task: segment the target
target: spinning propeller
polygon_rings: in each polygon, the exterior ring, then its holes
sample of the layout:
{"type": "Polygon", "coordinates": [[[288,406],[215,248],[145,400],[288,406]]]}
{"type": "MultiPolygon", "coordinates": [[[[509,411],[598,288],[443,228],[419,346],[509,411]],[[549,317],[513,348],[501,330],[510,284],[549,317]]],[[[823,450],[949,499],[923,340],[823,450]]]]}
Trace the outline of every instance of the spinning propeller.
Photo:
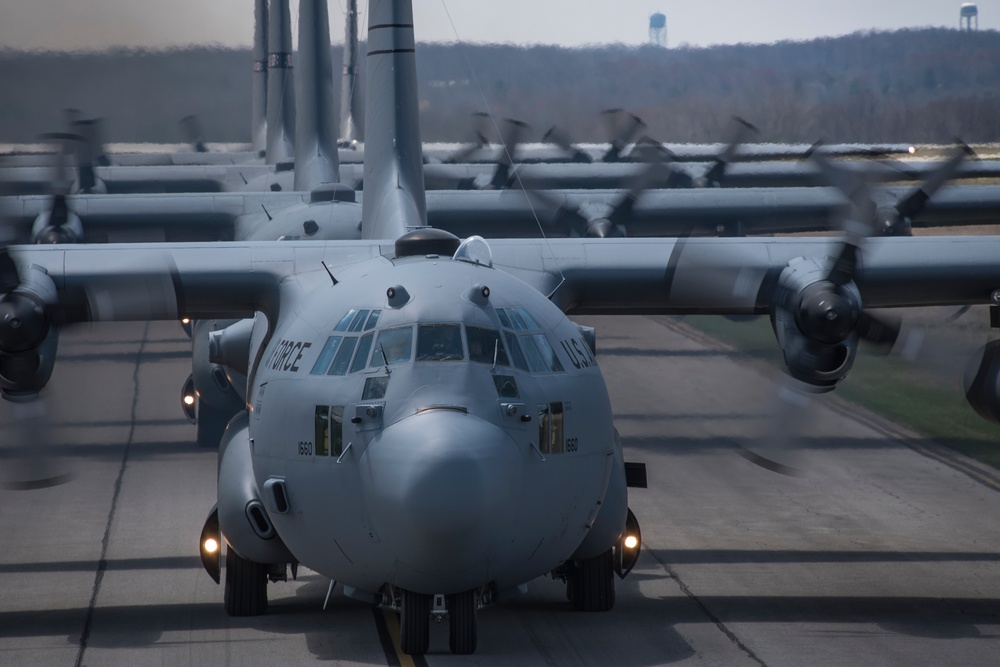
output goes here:
{"type": "Polygon", "coordinates": [[[95,269],[95,274],[83,284],[66,284],[60,292],[44,269],[36,265],[18,266],[9,247],[0,247],[0,389],[11,410],[12,425],[4,433],[14,441],[9,443],[0,474],[0,486],[12,489],[36,489],[62,483],[71,479],[66,466],[47,444],[53,442],[44,399],[44,389],[53,373],[60,331],[68,325],[95,320],[147,320],[152,312],[176,312],[178,279],[168,260],[158,267],[152,257],[136,258],[134,268],[124,272],[95,269]]]}

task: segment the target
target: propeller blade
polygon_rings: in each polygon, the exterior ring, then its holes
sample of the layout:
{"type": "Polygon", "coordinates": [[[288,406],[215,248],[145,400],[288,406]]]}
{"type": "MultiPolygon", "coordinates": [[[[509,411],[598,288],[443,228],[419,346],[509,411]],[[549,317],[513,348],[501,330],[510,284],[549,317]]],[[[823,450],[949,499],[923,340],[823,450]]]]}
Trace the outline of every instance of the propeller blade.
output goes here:
{"type": "Polygon", "coordinates": [[[184,117],[179,122],[180,126],[186,142],[190,144],[195,152],[203,153],[208,152],[207,147],[204,142],[204,134],[201,122],[197,116],[192,114],[184,117]]]}
{"type": "Polygon", "coordinates": [[[922,211],[932,196],[944,185],[955,177],[959,171],[962,163],[967,157],[975,156],[975,152],[963,142],[959,142],[956,148],[945,162],[936,170],[916,189],[897,204],[896,209],[900,216],[906,219],[913,219],[922,211]]]}
{"type": "Polygon", "coordinates": [[[800,459],[800,440],[807,424],[813,417],[814,402],[819,395],[808,385],[789,377],[784,377],[768,409],[763,414],[763,426],[759,434],[745,446],[738,446],[737,454],[751,463],[771,472],[793,477],[803,476],[805,468],[800,459]]]}
{"type": "Polygon", "coordinates": [[[629,114],[627,119],[624,123],[620,123],[619,118],[624,112],[620,109],[613,109],[602,112],[608,123],[611,139],[609,148],[602,158],[602,162],[616,162],[620,160],[624,149],[641,131],[646,125],[639,117],[633,114],[629,114]]]}
{"type": "Polygon", "coordinates": [[[867,311],[861,311],[856,331],[860,338],[875,346],[882,352],[887,353],[893,348],[899,338],[901,330],[901,324],[900,319],[874,315],[867,311]]]}
{"type": "Polygon", "coordinates": [[[477,152],[488,146],[489,142],[486,137],[487,126],[490,116],[484,112],[476,112],[472,114],[474,119],[473,136],[473,140],[442,161],[447,164],[459,164],[468,160],[477,152]]]}
{"type": "Polygon", "coordinates": [[[0,487],[7,490],[27,491],[54,487],[71,481],[74,477],[66,460],[55,447],[46,405],[40,395],[36,394],[15,403],[5,403],[11,414],[4,434],[9,439],[6,449],[8,464],[4,466],[0,487]]]}
{"type": "Polygon", "coordinates": [[[759,129],[741,117],[734,116],[732,123],[733,127],[730,133],[729,140],[721,153],[717,156],[712,165],[703,176],[705,183],[710,186],[716,187],[721,184],[726,169],[735,159],[739,151],[740,146],[745,143],[750,134],[757,134],[759,129]]]}
{"type": "Polygon", "coordinates": [[[572,143],[568,134],[560,128],[554,125],[542,136],[541,142],[552,142],[568,154],[573,162],[589,163],[593,161],[590,155],[575,147],[572,143]]]}
{"type": "Polygon", "coordinates": [[[558,200],[550,193],[529,188],[524,188],[526,196],[551,214],[549,226],[563,229],[567,236],[581,237],[586,236],[590,220],[576,207],[571,207],[558,200]]]}
{"type": "Polygon", "coordinates": [[[524,133],[530,126],[524,122],[514,119],[505,119],[505,130],[501,139],[502,143],[493,176],[488,187],[492,189],[501,189],[508,186],[508,181],[511,175],[511,171],[518,148],[522,140],[524,133]]]}

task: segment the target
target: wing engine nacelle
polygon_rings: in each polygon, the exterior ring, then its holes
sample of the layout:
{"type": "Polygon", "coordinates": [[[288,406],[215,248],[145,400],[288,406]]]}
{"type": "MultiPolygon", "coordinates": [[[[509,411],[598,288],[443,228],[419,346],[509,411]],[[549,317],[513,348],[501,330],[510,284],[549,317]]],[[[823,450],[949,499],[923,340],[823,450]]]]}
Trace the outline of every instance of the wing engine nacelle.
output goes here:
{"type": "Polygon", "coordinates": [[[778,279],[778,292],[781,296],[772,311],[772,324],[790,374],[796,379],[823,391],[832,390],[847,374],[851,368],[857,351],[858,341],[856,330],[861,314],[860,295],[853,283],[838,285],[827,279],[828,269],[822,260],[803,259],[788,265],[778,279]]]}
{"type": "Polygon", "coordinates": [[[57,197],[54,201],[51,209],[41,212],[34,220],[31,232],[31,242],[38,244],[77,243],[83,241],[83,226],[81,220],[77,214],[68,209],[64,198],[57,197]]]}
{"type": "Polygon", "coordinates": [[[34,395],[43,388],[51,376],[54,366],[59,331],[51,325],[46,309],[46,305],[56,301],[56,291],[53,282],[43,270],[31,265],[22,274],[18,287],[0,298],[0,390],[8,401],[34,395]]]}
{"type": "Polygon", "coordinates": [[[993,340],[980,348],[967,364],[964,376],[964,388],[967,401],[981,417],[995,424],[1000,424],[1000,340],[993,340]]]}
{"type": "Polygon", "coordinates": [[[223,329],[219,329],[209,332],[209,343],[208,360],[213,364],[220,364],[244,376],[248,373],[249,364],[250,344],[253,331],[253,319],[243,319],[223,329]]]}
{"type": "Polygon", "coordinates": [[[241,557],[257,563],[268,564],[286,564],[295,560],[275,530],[267,510],[261,500],[253,472],[247,412],[236,415],[228,425],[219,450],[218,500],[217,504],[219,528],[226,541],[241,557]]]}
{"type": "MultiPolygon", "coordinates": [[[[237,363],[236,374],[231,374],[221,362],[212,361],[213,346],[212,335],[216,334],[222,336],[215,344],[216,351],[223,347],[228,351],[233,347],[231,342],[221,345],[221,341],[230,341],[230,337],[223,335],[228,328],[240,322],[232,320],[199,320],[194,323],[192,330],[194,388],[201,402],[226,412],[231,416],[245,406],[245,379],[242,387],[237,380],[241,365],[245,369],[248,363],[249,351],[241,362],[231,354],[234,358],[229,360],[237,363]]],[[[249,341],[245,349],[249,350],[249,341]]]]}
{"type": "Polygon", "coordinates": [[[902,214],[893,206],[887,206],[878,208],[875,215],[875,233],[880,236],[912,236],[912,222],[909,218],[902,214]]]}

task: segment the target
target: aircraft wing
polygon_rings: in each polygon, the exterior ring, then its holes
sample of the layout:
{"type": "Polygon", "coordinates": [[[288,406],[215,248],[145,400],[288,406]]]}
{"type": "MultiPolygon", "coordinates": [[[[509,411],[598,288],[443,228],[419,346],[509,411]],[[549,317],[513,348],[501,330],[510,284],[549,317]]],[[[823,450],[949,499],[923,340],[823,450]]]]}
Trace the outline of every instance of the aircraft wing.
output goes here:
{"type": "MultiPolygon", "coordinates": [[[[739,235],[829,230],[835,226],[848,202],[840,192],[832,188],[734,188],[728,189],[655,190],[642,193],[623,221],[628,236],[739,235]]],[[[624,197],[618,191],[597,191],[547,192],[537,198],[519,190],[490,192],[427,192],[427,212],[429,225],[449,230],[460,237],[477,234],[492,238],[538,237],[542,229],[547,236],[568,236],[571,230],[573,216],[587,220],[608,217],[624,197]]],[[[912,223],[924,227],[997,223],[1000,209],[1000,186],[949,186],[938,191],[912,223]]],[[[883,206],[890,207],[910,194],[914,189],[903,187],[872,187],[873,198],[883,206]]]]}
{"type": "MultiPolygon", "coordinates": [[[[619,314],[741,314],[766,312],[772,307],[767,298],[780,272],[803,257],[824,261],[838,255],[843,245],[836,239],[815,238],[691,239],[601,239],[491,240],[494,267],[516,275],[547,295],[568,313],[619,314]]],[[[76,319],[115,320],[173,319],[181,314],[193,317],[247,317],[256,311],[275,312],[281,284],[300,273],[338,269],[379,255],[393,256],[392,244],[363,241],[333,242],[290,241],[242,243],[15,246],[9,251],[24,273],[29,264],[45,269],[60,294],[60,304],[76,319]]],[[[854,278],[866,308],[992,303],[992,293],[1000,288],[1000,237],[967,236],[869,239],[861,252],[854,278]]]]}
{"type": "MultiPolygon", "coordinates": [[[[490,241],[495,266],[517,275],[551,297],[569,314],[736,314],[765,313],[771,309],[770,296],[781,271],[800,258],[814,258],[822,261],[838,256],[843,246],[837,238],[782,238],[728,239],[693,238],[687,239],[553,239],[547,242],[503,240],[490,241]]],[[[869,239],[861,251],[854,279],[866,308],[978,304],[993,303],[993,293],[1000,288],[1000,237],[967,236],[869,239]]]]}
{"type": "MultiPolygon", "coordinates": [[[[258,214],[263,216],[265,210],[272,215],[286,207],[308,203],[309,193],[194,193],[185,195],[167,194],[107,195],[73,195],[67,198],[69,207],[82,220],[85,243],[223,240],[233,240],[237,220],[240,216],[258,214]]],[[[29,239],[33,222],[38,216],[52,208],[52,196],[0,197],[0,222],[14,228],[14,238],[29,239]]]]}
{"type": "Polygon", "coordinates": [[[316,271],[334,270],[384,253],[392,254],[392,243],[385,248],[370,242],[342,242],[326,244],[318,242],[251,242],[246,243],[111,244],[99,245],[13,246],[8,251],[20,269],[23,282],[30,266],[45,270],[58,293],[58,309],[64,319],[71,321],[121,321],[177,319],[182,316],[194,318],[251,318],[258,310],[272,316],[277,313],[281,285],[293,275],[316,271]]]}
{"type": "MultiPolygon", "coordinates": [[[[622,222],[629,237],[744,235],[830,230],[837,223],[846,204],[844,197],[832,188],[744,188],[738,189],[662,190],[643,192],[622,222]]],[[[73,195],[68,198],[70,209],[81,218],[85,243],[228,240],[248,234],[246,229],[237,229],[240,216],[272,217],[289,207],[308,203],[309,194],[292,192],[216,193],[121,195],[73,195]]],[[[462,237],[478,234],[488,238],[564,237],[573,234],[573,222],[611,216],[625,195],[618,191],[588,191],[546,192],[544,201],[517,190],[496,191],[427,192],[428,223],[462,237]]],[[[914,221],[915,226],[946,226],[996,223],[1000,202],[1000,186],[950,186],[938,192],[914,221]]],[[[15,227],[15,238],[27,240],[34,219],[52,206],[51,196],[0,197],[0,220],[15,227]]],[[[879,201],[894,203],[912,191],[906,187],[872,188],[879,201]]],[[[254,225],[258,239],[268,235],[265,225],[254,225]]]]}

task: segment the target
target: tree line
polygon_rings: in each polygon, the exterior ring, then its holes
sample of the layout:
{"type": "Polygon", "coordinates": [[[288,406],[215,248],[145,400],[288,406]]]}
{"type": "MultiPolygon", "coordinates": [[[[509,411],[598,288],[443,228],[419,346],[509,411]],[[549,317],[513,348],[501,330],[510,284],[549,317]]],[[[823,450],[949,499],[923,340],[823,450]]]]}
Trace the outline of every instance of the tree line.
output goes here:
{"type": "MultiPolygon", "coordinates": [[[[545,46],[426,44],[419,47],[417,56],[422,130],[426,141],[465,141],[472,133],[472,113],[482,111],[526,121],[534,128],[527,139],[538,139],[549,126],[558,125],[578,141],[607,141],[608,132],[599,112],[612,106],[627,109],[645,120],[649,136],[674,143],[723,141],[731,116],[740,115],[760,128],[759,141],[800,142],[885,142],[948,143],[958,136],[968,142],[1000,142],[1000,31],[966,33],[942,28],[869,33],[802,42],[673,48],[611,46],[573,49],[545,46]]],[[[0,52],[0,86],[6,93],[0,112],[0,142],[22,142],[61,128],[64,108],[75,106],[91,117],[105,117],[108,141],[181,141],[177,120],[191,113],[199,115],[209,141],[248,141],[249,130],[251,51],[194,47],[176,51],[150,52],[118,50],[99,53],[0,52]]],[[[342,51],[333,48],[334,72],[340,72],[342,51]]]]}

